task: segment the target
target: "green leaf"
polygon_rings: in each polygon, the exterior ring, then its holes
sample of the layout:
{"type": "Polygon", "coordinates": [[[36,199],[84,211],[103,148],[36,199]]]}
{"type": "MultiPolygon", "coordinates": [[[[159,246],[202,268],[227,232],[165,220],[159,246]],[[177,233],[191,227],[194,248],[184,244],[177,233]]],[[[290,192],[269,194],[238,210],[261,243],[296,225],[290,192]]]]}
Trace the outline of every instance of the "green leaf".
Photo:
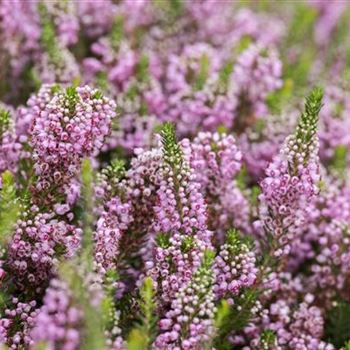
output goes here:
{"type": "Polygon", "coordinates": [[[33,347],[33,350],[45,350],[49,349],[49,345],[48,347],[47,343],[43,342],[38,342],[40,343],[35,343],[33,347]]]}
{"type": "Polygon", "coordinates": [[[166,233],[160,233],[156,236],[155,240],[157,245],[158,246],[165,249],[170,247],[171,246],[170,239],[170,234],[166,233]]]}
{"type": "Polygon", "coordinates": [[[263,331],[260,337],[260,341],[262,349],[269,349],[276,345],[276,336],[275,332],[269,329],[267,329],[263,331]]]}
{"type": "Polygon", "coordinates": [[[336,172],[336,173],[340,175],[345,174],[345,172],[347,165],[347,147],[344,145],[339,145],[335,148],[334,153],[334,155],[331,161],[331,166],[336,172]]]}
{"type": "Polygon", "coordinates": [[[62,58],[61,51],[59,47],[55,29],[54,21],[53,21],[47,8],[44,2],[39,2],[38,7],[38,11],[40,16],[41,28],[42,29],[41,34],[41,43],[44,49],[47,53],[52,62],[57,66],[61,65],[62,58]]]}
{"type": "Polygon", "coordinates": [[[229,312],[222,321],[221,326],[218,332],[217,336],[214,341],[214,345],[217,350],[227,350],[232,349],[232,343],[226,338],[234,331],[238,331],[245,327],[249,322],[252,316],[251,311],[252,307],[254,306],[258,296],[258,291],[251,289],[246,289],[244,293],[235,299],[235,304],[231,306],[229,312]]]}
{"type": "Polygon", "coordinates": [[[72,262],[68,262],[62,263],[59,269],[59,275],[68,285],[73,295],[75,302],[82,308],[84,315],[84,333],[82,337],[82,342],[79,349],[82,350],[94,350],[98,349],[102,350],[106,350],[106,341],[104,333],[104,323],[102,310],[97,307],[93,307],[91,304],[90,296],[87,290],[83,279],[80,273],[77,272],[76,268],[77,260],[72,262]]]}
{"type": "Polygon", "coordinates": [[[292,79],[286,79],[282,88],[272,93],[267,97],[266,102],[268,106],[272,113],[281,113],[282,109],[283,109],[284,105],[286,105],[291,98],[292,96],[294,84],[292,79]]]}
{"type": "Polygon", "coordinates": [[[346,341],[350,339],[350,304],[344,301],[336,302],[334,306],[327,314],[325,326],[325,331],[326,339],[333,344],[336,348],[340,348],[346,341]]]}
{"type": "Polygon", "coordinates": [[[103,93],[100,91],[98,90],[94,92],[92,96],[92,99],[102,99],[103,97],[103,93]]]}
{"type": "Polygon", "coordinates": [[[215,319],[215,327],[218,329],[220,329],[223,324],[228,316],[229,316],[230,310],[230,306],[226,300],[221,300],[221,301],[218,307],[215,319]]]}
{"type": "Polygon", "coordinates": [[[80,254],[82,261],[87,264],[88,268],[92,270],[93,242],[93,224],[94,220],[93,213],[93,180],[94,176],[90,160],[84,159],[82,165],[81,175],[82,185],[82,195],[83,217],[83,231],[82,246],[80,254]]]}
{"type": "Polygon", "coordinates": [[[0,246],[3,247],[6,243],[9,236],[20,214],[20,202],[16,195],[16,185],[12,173],[6,170],[2,175],[2,188],[0,191],[0,246]]]}
{"type": "Polygon", "coordinates": [[[209,57],[205,54],[203,54],[200,60],[200,67],[199,72],[196,78],[194,85],[194,90],[197,91],[202,90],[208,77],[209,72],[209,68],[210,62],[209,57]]]}
{"type": "Polygon", "coordinates": [[[111,44],[114,49],[117,49],[119,46],[124,36],[124,20],[123,16],[116,16],[113,22],[110,34],[110,38],[111,44]]]}
{"type": "Polygon", "coordinates": [[[156,328],[157,318],[156,313],[155,292],[153,286],[153,281],[150,277],[146,277],[140,291],[140,299],[139,303],[140,307],[140,325],[136,326],[130,333],[128,339],[128,349],[134,349],[151,350],[153,341],[154,341],[156,334],[156,328]]]}
{"type": "Polygon", "coordinates": [[[136,73],[137,79],[141,82],[147,82],[149,79],[149,59],[147,55],[143,54],[140,59],[136,67],[136,73]]]}
{"type": "Polygon", "coordinates": [[[229,61],[223,66],[219,72],[219,85],[225,89],[226,90],[229,84],[230,78],[233,71],[233,62],[229,61]]]}
{"type": "Polygon", "coordinates": [[[11,116],[10,112],[4,109],[0,108],[0,137],[1,139],[5,132],[9,130],[11,123],[11,116]]]}
{"type": "Polygon", "coordinates": [[[181,244],[181,250],[183,253],[187,253],[191,251],[193,249],[195,242],[193,236],[185,236],[181,244]]]}
{"type": "Polygon", "coordinates": [[[127,350],[146,350],[148,349],[147,344],[147,340],[145,336],[140,329],[133,329],[130,333],[127,343],[127,350]]]}
{"type": "Polygon", "coordinates": [[[248,188],[248,184],[247,182],[249,178],[248,175],[247,167],[244,164],[241,169],[237,175],[236,178],[237,185],[240,190],[243,191],[248,188]]]}
{"type": "MultiPolygon", "coordinates": [[[[322,102],[324,93],[322,88],[315,87],[306,98],[304,109],[304,111],[299,119],[294,136],[297,144],[296,154],[305,153],[304,162],[307,163],[309,158],[310,146],[311,148],[315,136],[317,131],[317,127],[319,115],[319,113],[323,105],[322,102]]],[[[293,168],[291,173],[296,172],[296,167],[298,163],[295,158],[290,164],[293,168]]]]}
{"type": "Polygon", "coordinates": [[[215,340],[221,328],[225,322],[228,322],[228,317],[230,313],[230,306],[226,300],[222,299],[219,304],[217,308],[217,311],[215,316],[214,323],[215,330],[210,339],[209,339],[204,346],[203,350],[212,350],[213,348],[213,343],[215,340]]]}
{"type": "Polygon", "coordinates": [[[51,94],[55,95],[56,94],[60,93],[62,90],[60,85],[58,84],[54,84],[51,88],[50,90],[51,94]]]}
{"type": "Polygon", "coordinates": [[[165,123],[162,128],[161,131],[164,161],[170,165],[171,167],[179,170],[183,162],[183,154],[181,148],[177,142],[175,132],[175,126],[171,123],[165,123]]]}
{"type": "Polygon", "coordinates": [[[315,45],[305,33],[309,33],[312,36],[315,21],[317,17],[317,11],[314,7],[302,2],[297,2],[295,8],[294,6],[295,12],[293,18],[289,26],[287,36],[284,41],[283,46],[281,51],[284,53],[284,57],[288,58],[288,53],[291,48],[298,47],[304,47],[292,63],[286,59],[284,63],[284,77],[293,81],[297,92],[301,88],[305,88],[307,84],[310,70],[315,60],[315,56],[317,52],[315,45]]]}
{"type": "Polygon", "coordinates": [[[101,71],[97,73],[96,78],[96,84],[101,90],[106,91],[108,88],[108,80],[106,72],[101,71]]]}
{"type": "Polygon", "coordinates": [[[346,341],[344,345],[340,350],[350,350],[350,340],[348,341],[346,341]]]}
{"type": "Polygon", "coordinates": [[[76,107],[76,105],[79,100],[79,95],[75,86],[70,86],[66,88],[65,95],[65,106],[68,108],[70,116],[74,115],[76,107]]]}
{"type": "Polygon", "coordinates": [[[237,47],[237,51],[239,54],[245,51],[252,43],[252,38],[248,35],[244,35],[240,40],[237,47]]]}

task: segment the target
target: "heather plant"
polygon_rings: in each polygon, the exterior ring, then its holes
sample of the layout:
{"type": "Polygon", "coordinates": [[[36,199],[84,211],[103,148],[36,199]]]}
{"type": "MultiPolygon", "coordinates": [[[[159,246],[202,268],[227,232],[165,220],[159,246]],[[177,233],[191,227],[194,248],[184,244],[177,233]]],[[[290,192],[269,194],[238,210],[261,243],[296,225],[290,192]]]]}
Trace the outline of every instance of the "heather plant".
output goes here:
{"type": "Polygon", "coordinates": [[[0,7],[0,350],[350,350],[350,200],[349,171],[350,119],[348,22],[350,17],[350,5],[345,1],[304,0],[296,2],[199,0],[79,0],[1,0],[0,7]]]}

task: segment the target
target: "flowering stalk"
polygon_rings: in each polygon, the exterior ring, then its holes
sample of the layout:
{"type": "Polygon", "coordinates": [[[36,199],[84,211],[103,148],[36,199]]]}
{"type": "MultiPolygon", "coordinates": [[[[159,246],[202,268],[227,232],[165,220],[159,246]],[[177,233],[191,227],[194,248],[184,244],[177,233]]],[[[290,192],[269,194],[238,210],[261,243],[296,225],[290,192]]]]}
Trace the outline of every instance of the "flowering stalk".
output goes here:
{"type": "Polygon", "coordinates": [[[307,204],[318,193],[317,184],[320,178],[317,151],[318,153],[318,139],[316,133],[318,114],[322,106],[322,101],[323,93],[321,89],[315,88],[306,99],[305,110],[302,114],[294,134],[287,137],[280,152],[269,165],[266,171],[267,176],[261,183],[262,193],[259,198],[261,204],[260,211],[261,223],[271,245],[272,253],[275,257],[281,257],[289,254],[291,247],[291,243],[298,235],[304,224],[303,206],[307,204]]]}

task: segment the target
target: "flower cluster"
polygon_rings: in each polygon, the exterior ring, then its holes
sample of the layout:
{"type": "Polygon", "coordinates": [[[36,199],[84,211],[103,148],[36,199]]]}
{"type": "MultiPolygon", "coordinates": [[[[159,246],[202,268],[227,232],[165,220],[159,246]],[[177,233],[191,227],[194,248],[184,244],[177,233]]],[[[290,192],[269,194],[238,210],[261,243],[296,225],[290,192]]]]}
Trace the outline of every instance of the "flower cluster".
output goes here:
{"type": "Polygon", "coordinates": [[[221,135],[217,133],[213,134],[208,132],[199,134],[192,142],[183,139],[182,144],[188,151],[190,155],[190,163],[196,174],[196,179],[201,185],[202,190],[207,202],[209,213],[208,224],[214,229],[219,227],[224,229],[228,229],[234,227],[244,230],[248,230],[248,219],[249,209],[247,200],[234,180],[241,168],[242,162],[242,154],[237,145],[233,136],[221,135]]]}
{"type": "Polygon", "coordinates": [[[0,320],[0,344],[7,344],[13,349],[19,349],[24,347],[29,348],[33,343],[32,338],[30,334],[31,330],[35,323],[35,319],[38,314],[37,306],[37,302],[34,300],[27,302],[20,302],[19,299],[14,297],[11,301],[11,306],[10,306],[4,310],[4,316],[0,320]],[[18,329],[12,335],[11,328],[18,329]]]}
{"type": "Polygon", "coordinates": [[[115,103],[102,96],[100,92],[87,86],[79,88],[67,88],[64,92],[55,86],[44,86],[29,104],[33,115],[31,130],[31,145],[33,149],[34,167],[38,180],[35,189],[40,192],[50,189],[54,186],[65,192],[73,177],[79,173],[81,160],[85,157],[94,156],[102,146],[105,137],[108,133],[111,120],[115,115],[115,103]]]}
{"type": "Polygon", "coordinates": [[[190,283],[181,287],[171,305],[171,309],[165,314],[165,318],[161,319],[159,323],[161,329],[165,332],[158,336],[155,342],[156,347],[160,349],[175,349],[179,348],[188,349],[200,349],[209,340],[214,327],[213,321],[216,310],[214,302],[214,293],[212,288],[213,282],[213,276],[210,268],[212,263],[211,251],[206,251],[204,255],[202,264],[193,275],[190,283]]]}
{"type": "Polygon", "coordinates": [[[38,208],[31,208],[30,214],[33,214],[33,218],[18,221],[15,227],[13,236],[8,248],[8,257],[7,264],[11,277],[14,281],[21,289],[26,290],[36,287],[38,292],[48,281],[58,263],[58,256],[63,255],[67,258],[72,257],[79,246],[82,234],[81,229],[62,221],[56,219],[54,213],[38,213],[38,208]]]}
{"type": "Polygon", "coordinates": [[[291,248],[290,244],[298,235],[305,222],[304,213],[304,207],[318,192],[317,183],[320,179],[318,160],[318,140],[316,133],[318,114],[321,108],[322,95],[322,91],[315,89],[306,100],[305,109],[305,113],[301,117],[296,129],[296,133],[287,137],[279,154],[275,157],[266,170],[267,177],[261,182],[262,193],[260,196],[261,205],[260,212],[262,220],[261,224],[267,235],[272,235],[274,242],[277,246],[273,254],[280,257],[289,253],[291,248]]]}
{"type": "Polygon", "coordinates": [[[244,102],[239,108],[239,113],[243,109],[245,116],[249,116],[250,113],[259,117],[266,114],[267,109],[264,102],[268,94],[278,89],[282,86],[281,73],[282,75],[282,65],[277,54],[274,50],[266,48],[258,44],[249,46],[237,59],[237,63],[235,66],[232,77],[233,79],[239,94],[244,102]]]}
{"type": "Polygon", "coordinates": [[[215,260],[214,271],[216,282],[214,288],[217,298],[227,298],[230,302],[234,303],[234,297],[239,294],[242,289],[252,286],[255,282],[257,278],[258,272],[256,265],[256,258],[254,252],[251,251],[248,244],[240,242],[237,232],[230,230],[227,234],[227,238],[226,243],[221,246],[218,254],[215,260]]]}
{"type": "Polygon", "coordinates": [[[72,294],[67,285],[63,282],[57,279],[52,279],[43,299],[43,306],[38,310],[36,315],[33,319],[33,325],[30,335],[33,343],[38,342],[44,342],[49,349],[55,349],[59,347],[63,349],[69,349],[73,350],[78,349],[80,342],[81,342],[79,330],[82,320],[82,311],[73,305],[72,300],[72,294]]]}
{"type": "Polygon", "coordinates": [[[130,214],[130,204],[121,204],[119,197],[114,197],[106,204],[107,208],[107,211],[102,213],[97,223],[97,227],[94,239],[95,241],[95,260],[99,267],[105,271],[116,268],[115,260],[119,258],[119,253],[121,236],[127,229],[133,217],[130,214]]]}
{"type": "Polygon", "coordinates": [[[16,133],[14,129],[14,122],[12,118],[12,114],[4,105],[4,109],[0,104],[0,174],[6,170],[10,170],[15,172],[20,158],[24,156],[23,148],[17,137],[16,133]]]}

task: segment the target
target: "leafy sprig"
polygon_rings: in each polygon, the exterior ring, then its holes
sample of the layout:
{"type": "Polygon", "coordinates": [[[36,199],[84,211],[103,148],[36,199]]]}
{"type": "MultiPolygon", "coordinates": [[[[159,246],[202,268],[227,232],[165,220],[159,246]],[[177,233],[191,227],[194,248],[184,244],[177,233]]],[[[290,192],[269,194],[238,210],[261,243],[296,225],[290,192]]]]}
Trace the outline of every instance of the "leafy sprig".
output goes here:
{"type": "Polygon", "coordinates": [[[162,139],[161,140],[163,148],[163,153],[164,161],[168,164],[173,168],[179,170],[183,163],[183,153],[178,143],[177,142],[174,125],[171,123],[165,123],[161,130],[161,135],[162,139]]]}
{"type": "Polygon", "coordinates": [[[151,278],[147,277],[144,281],[142,286],[140,290],[140,299],[139,303],[140,311],[140,324],[135,327],[130,333],[128,339],[128,343],[127,350],[152,350],[152,344],[155,338],[156,334],[156,327],[157,321],[156,312],[155,292],[153,286],[153,282],[151,278]]]}
{"type": "Polygon", "coordinates": [[[9,130],[11,123],[11,116],[10,112],[4,109],[0,108],[0,139],[4,134],[5,132],[9,130]]]}
{"type": "Polygon", "coordinates": [[[19,199],[16,194],[16,186],[12,172],[7,171],[2,174],[2,187],[0,191],[0,247],[3,247],[6,243],[7,239],[10,234],[12,229],[18,218],[20,214],[21,204],[19,199]]]}

